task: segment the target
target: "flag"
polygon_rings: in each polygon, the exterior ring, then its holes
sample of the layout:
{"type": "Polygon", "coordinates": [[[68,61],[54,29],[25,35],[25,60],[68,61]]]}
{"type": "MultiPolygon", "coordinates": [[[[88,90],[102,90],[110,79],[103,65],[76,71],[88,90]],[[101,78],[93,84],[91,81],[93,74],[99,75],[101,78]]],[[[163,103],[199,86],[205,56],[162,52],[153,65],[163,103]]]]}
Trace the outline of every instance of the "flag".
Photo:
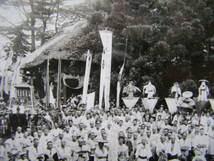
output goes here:
{"type": "Polygon", "coordinates": [[[61,104],[61,60],[59,57],[58,64],[58,69],[57,84],[57,106],[56,104],[57,108],[60,108],[61,104]]]}
{"type": "Polygon", "coordinates": [[[87,98],[88,86],[90,77],[90,73],[92,60],[92,56],[89,50],[88,49],[86,64],[85,73],[84,82],[83,91],[82,102],[85,103],[87,102],[87,98]]]}
{"type": "Polygon", "coordinates": [[[112,33],[111,31],[103,30],[99,32],[100,34],[101,39],[103,46],[103,50],[101,66],[101,70],[100,85],[99,105],[99,108],[103,107],[102,106],[103,94],[104,96],[105,106],[105,110],[108,110],[110,106],[109,100],[110,98],[110,87],[111,73],[111,69],[112,51],[112,33]]]}
{"type": "Polygon", "coordinates": [[[125,58],[123,64],[121,67],[118,78],[117,87],[117,98],[116,107],[119,107],[120,105],[120,98],[121,84],[122,74],[124,69],[125,63],[125,58]]]}

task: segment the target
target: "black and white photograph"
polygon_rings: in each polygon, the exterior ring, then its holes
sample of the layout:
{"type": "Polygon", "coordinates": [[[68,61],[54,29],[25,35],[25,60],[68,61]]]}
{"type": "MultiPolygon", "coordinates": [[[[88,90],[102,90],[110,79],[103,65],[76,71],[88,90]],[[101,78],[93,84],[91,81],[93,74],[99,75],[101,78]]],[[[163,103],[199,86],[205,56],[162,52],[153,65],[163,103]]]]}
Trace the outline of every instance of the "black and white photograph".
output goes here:
{"type": "Polygon", "coordinates": [[[0,161],[214,161],[214,0],[0,0],[0,161]]]}

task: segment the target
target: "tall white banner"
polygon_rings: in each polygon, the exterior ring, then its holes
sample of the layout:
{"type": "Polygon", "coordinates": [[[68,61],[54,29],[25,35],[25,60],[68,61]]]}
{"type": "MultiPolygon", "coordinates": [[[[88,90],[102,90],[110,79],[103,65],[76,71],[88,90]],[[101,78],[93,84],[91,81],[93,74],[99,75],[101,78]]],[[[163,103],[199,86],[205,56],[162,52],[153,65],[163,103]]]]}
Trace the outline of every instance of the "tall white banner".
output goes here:
{"type": "Polygon", "coordinates": [[[121,68],[118,76],[117,89],[117,96],[116,107],[119,107],[120,105],[120,99],[121,85],[122,74],[124,69],[125,61],[125,59],[121,68]]]}
{"type": "Polygon", "coordinates": [[[104,93],[105,109],[106,110],[108,110],[110,106],[109,100],[110,98],[110,89],[111,73],[111,69],[112,51],[112,32],[107,30],[102,30],[101,32],[100,30],[100,35],[103,46],[103,50],[101,66],[101,70],[100,85],[99,103],[99,108],[103,107],[102,106],[103,95],[104,93]]]}
{"type": "Polygon", "coordinates": [[[87,99],[88,87],[90,76],[91,67],[92,59],[92,55],[88,49],[87,56],[86,65],[85,72],[84,83],[83,90],[82,101],[85,105],[87,103],[87,99]]]}
{"type": "Polygon", "coordinates": [[[87,95],[87,104],[86,109],[89,110],[93,108],[94,108],[95,96],[95,92],[92,93],[88,94],[87,95]]]}

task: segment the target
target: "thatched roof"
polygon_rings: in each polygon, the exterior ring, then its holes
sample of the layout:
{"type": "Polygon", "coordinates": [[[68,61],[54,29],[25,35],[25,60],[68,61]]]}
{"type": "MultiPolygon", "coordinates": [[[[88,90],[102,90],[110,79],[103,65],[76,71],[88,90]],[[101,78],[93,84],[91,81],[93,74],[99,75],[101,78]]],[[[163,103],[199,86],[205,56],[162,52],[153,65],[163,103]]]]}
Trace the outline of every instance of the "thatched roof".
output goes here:
{"type": "Polygon", "coordinates": [[[66,44],[73,38],[79,34],[84,27],[86,27],[87,23],[87,21],[86,20],[82,20],[69,27],[65,28],[65,30],[61,33],[57,35],[42,46],[33,52],[27,55],[27,57],[23,58],[21,64],[21,68],[36,66],[44,62],[49,56],[49,59],[57,59],[59,58],[69,60],[77,60],[81,58],[80,52],[79,54],[78,51],[61,50],[64,46],[66,44]]]}

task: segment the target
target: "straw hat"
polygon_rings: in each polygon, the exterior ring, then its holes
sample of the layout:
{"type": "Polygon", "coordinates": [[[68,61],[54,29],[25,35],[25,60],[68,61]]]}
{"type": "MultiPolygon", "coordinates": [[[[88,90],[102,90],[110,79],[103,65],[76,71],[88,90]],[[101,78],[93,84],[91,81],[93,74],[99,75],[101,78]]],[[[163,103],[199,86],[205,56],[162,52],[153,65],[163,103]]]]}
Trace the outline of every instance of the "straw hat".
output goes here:
{"type": "Polygon", "coordinates": [[[194,94],[190,91],[187,91],[183,92],[182,96],[185,98],[191,98],[193,95],[194,94]]]}

